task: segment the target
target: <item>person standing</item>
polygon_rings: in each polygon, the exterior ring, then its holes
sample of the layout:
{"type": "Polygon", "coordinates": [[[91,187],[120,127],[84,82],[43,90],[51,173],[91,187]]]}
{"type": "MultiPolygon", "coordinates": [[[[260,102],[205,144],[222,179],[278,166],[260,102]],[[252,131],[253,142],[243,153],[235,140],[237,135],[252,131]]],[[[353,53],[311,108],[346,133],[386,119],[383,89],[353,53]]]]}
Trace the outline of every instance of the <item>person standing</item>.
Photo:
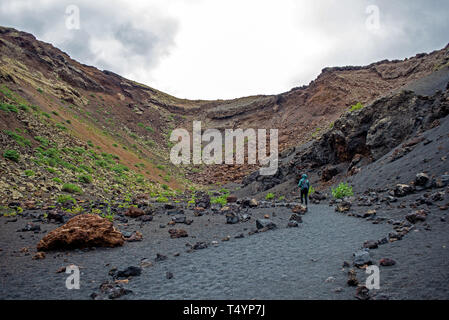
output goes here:
{"type": "Polygon", "coordinates": [[[308,196],[310,185],[310,183],[306,174],[303,174],[298,184],[298,186],[300,189],[301,200],[301,204],[303,204],[303,199],[304,197],[305,205],[308,206],[308,196]]]}

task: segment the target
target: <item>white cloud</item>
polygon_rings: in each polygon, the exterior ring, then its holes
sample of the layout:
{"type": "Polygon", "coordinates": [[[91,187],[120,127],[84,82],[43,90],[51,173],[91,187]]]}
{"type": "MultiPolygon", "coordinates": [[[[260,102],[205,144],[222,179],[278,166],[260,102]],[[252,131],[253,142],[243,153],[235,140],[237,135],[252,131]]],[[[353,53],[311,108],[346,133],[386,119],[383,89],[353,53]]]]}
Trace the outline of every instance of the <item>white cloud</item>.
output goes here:
{"type": "Polygon", "coordinates": [[[444,0],[431,0],[424,2],[373,0],[323,0],[319,1],[297,0],[272,1],[264,0],[203,0],[95,1],[74,1],[62,0],[21,1],[3,0],[0,6],[0,23],[34,33],[38,38],[53,43],[81,62],[94,65],[114,72],[183,98],[200,98],[204,99],[229,98],[255,94],[270,94],[284,92],[295,86],[307,84],[317,76],[323,67],[339,65],[361,65],[387,58],[391,59],[400,58],[440,48],[446,44],[449,27],[449,3],[444,0]],[[64,22],[65,6],[74,3],[80,7],[81,27],[80,31],[66,30],[64,22]],[[380,28],[373,33],[364,26],[367,18],[366,8],[370,5],[379,6],[380,28]]]}

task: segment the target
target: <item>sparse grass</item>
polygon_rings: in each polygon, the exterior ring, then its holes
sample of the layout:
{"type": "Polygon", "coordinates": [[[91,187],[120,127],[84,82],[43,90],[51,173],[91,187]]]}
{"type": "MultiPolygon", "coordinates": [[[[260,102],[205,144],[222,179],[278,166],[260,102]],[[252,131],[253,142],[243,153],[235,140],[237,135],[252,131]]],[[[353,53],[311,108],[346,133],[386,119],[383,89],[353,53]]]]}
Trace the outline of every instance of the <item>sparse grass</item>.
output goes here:
{"type": "Polygon", "coordinates": [[[275,195],[272,193],[268,193],[265,198],[266,200],[270,200],[274,199],[275,195]]]}
{"type": "Polygon", "coordinates": [[[20,154],[15,150],[6,150],[3,154],[4,158],[8,159],[9,160],[16,162],[18,162],[20,158],[20,154]]]}
{"type": "Polygon", "coordinates": [[[359,102],[356,104],[351,106],[349,110],[351,112],[352,112],[363,109],[365,107],[359,102]]]}
{"type": "Polygon", "coordinates": [[[76,201],[72,196],[68,195],[59,195],[56,200],[57,202],[62,204],[70,202],[73,202],[73,204],[76,204],[76,201]]]}
{"type": "Polygon", "coordinates": [[[35,172],[32,170],[25,170],[24,173],[26,176],[30,177],[35,175],[35,172]]]}
{"type": "Polygon", "coordinates": [[[92,183],[93,178],[89,175],[82,175],[78,177],[79,181],[82,183],[88,184],[92,183]]]}
{"type": "Polygon", "coordinates": [[[4,130],[4,133],[17,142],[20,146],[24,147],[25,146],[29,146],[31,145],[31,141],[12,131],[8,130],[4,130]]]}

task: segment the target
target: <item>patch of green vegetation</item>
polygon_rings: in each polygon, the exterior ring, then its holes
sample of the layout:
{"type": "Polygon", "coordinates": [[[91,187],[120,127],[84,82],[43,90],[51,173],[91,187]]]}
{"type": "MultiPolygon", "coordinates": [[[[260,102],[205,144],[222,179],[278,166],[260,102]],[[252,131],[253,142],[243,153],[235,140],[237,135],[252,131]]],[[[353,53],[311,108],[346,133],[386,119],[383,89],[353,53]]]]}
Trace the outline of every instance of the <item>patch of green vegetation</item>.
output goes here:
{"type": "Polygon", "coordinates": [[[50,146],[49,145],[49,140],[45,138],[40,136],[37,136],[33,138],[37,141],[40,142],[41,146],[46,147],[50,146]]]}
{"type": "Polygon", "coordinates": [[[349,186],[348,183],[344,183],[342,182],[335,188],[331,188],[331,190],[333,197],[337,199],[341,199],[347,196],[353,196],[353,193],[352,186],[349,186]]]}
{"type": "Polygon", "coordinates": [[[68,130],[66,129],[68,128],[63,125],[59,123],[58,122],[55,126],[59,129],[64,131],[68,130]]]}
{"type": "Polygon", "coordinates": [[[92,147],[93,149],[94,145],[91,140],[88,140],[87,142],[88,146],[92,147]]]}
{"type": "Polygon", "coordinates": [[[284,201],[285,200],[285,196],[280,196],[278,199],[278,201],[284,201]]]}
{"type": "Polygon", "coordinates": [[[276,196],[272,193],[268,193],[265,198],[265,199],[269,201],[269,200],[273,200],[275,197],[276,196]]]}
{"type": "Polygon", "coordinates": [[[315,192],[315,188],[314,190],[313,186],[310,186],[308,194],[309,196],[315,192]]]}
{"type": "Polygon", "coordinates": [[[9,104],[4,103],[0,103],[0,110],[7,112],[12,112],[16,113],[18,112],[18,108],[16,106],[9,104]]]}
{"type": "Polygon", "coordinates": [[[93,178],[91,177],[93,176],[87,175],[80,175],[78,178],[81,183],[89,184],[92,183],[93,178]]]}
{"type": "Polygon", "coordinates": [[[51,118],[51,115],[46,112],[42,112],[42,114],[44,117],[51,118]]]}
{"type": "Polygon", "coordinates": [[[67,183],[63,185],[62,190],[63,191],[70,193],[74,193],[81,194],[83,193],[82,189],[78,186],[74,184],[68,183],[67,183]]]}
{"type": "Polygon", "coordinates": [[[44,92],[42,88],[37,88],[36,90],[40,93],[42,94],[44,92]]]}
{"type": "Polygon", "coordinates": [[[52,111],[52,114],[56,116],[59,116],[58,112],[54,111],[52,111]]]}
{"type": "Polygon", "coordinates": [[[25,170],[24,172],[26,176],[30,177],[35,175],[35,172],[32,170],[25,170]]]}
{"type": "Polygon", "coordinates": [[[8,130],[4,130],[5,135],[6,134],[14,140],[21,146],[29,146],[31,145],[31,141],[27,139],[12,131],[8,130]]]}
{"type": "Polygon", "coordinates": [[[71,203],[75,204],[77,203],[75,199],[72,196],[68,195],[59,195],[56,200],[59,203],[64,204],[69,202],[73,202],[71,203]]]}
{"type": "Polygon", "coordinates": [[[122,174],[124,172],[128,172],[129,170],[129,168],[122,164],[116,164],[116,165],[112,167],[112,171],[118,174],[122,174]]]}
{"type": "Polygon", "coordinates": [[[15,150],[6,150],[3,154],[4,158],[8,159],[9,160],[16,162],[18,162],[20,158],[20,154],[15,150]]]}
{"type": "Polygon", "coordinates": [[[351,106],[349,110],[351,112],[352,112],[363,109],[365,107],[359,102],[356,104],[351,106]]]}
{"type": "Polygon", "coordinates": [[[56,177],[51,180],[55,181],[53,182],[60,183],[60,184],[64,182],[60,179],[61,178],[56,177]]]}
{"type": "Polygon", "coordinates": [[[160,196],[155,200],[160,203],[165,203],[169,201],[167,197],[161,196],[160,196]]]}
{"type": "Polygon", "coordinates": [[[154,129],[152,127],[148,126],[146,126],[145,129],[150,132],[153,133],[154,133],[154,129]]]}

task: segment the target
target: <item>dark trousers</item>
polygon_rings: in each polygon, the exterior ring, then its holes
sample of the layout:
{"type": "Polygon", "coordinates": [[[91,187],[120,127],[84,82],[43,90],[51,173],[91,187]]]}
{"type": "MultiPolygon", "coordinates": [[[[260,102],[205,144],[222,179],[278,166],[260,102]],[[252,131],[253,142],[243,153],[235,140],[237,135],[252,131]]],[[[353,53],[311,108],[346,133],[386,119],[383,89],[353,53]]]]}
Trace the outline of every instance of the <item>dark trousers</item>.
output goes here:
{"type": "Polygon", "coordinates": [[[308,203],[308,194],[309,190],[307,189],[301,189],[301,204],[303,204],[303,197],[305,201],[305,204],[307,207],[308,203]]]}

